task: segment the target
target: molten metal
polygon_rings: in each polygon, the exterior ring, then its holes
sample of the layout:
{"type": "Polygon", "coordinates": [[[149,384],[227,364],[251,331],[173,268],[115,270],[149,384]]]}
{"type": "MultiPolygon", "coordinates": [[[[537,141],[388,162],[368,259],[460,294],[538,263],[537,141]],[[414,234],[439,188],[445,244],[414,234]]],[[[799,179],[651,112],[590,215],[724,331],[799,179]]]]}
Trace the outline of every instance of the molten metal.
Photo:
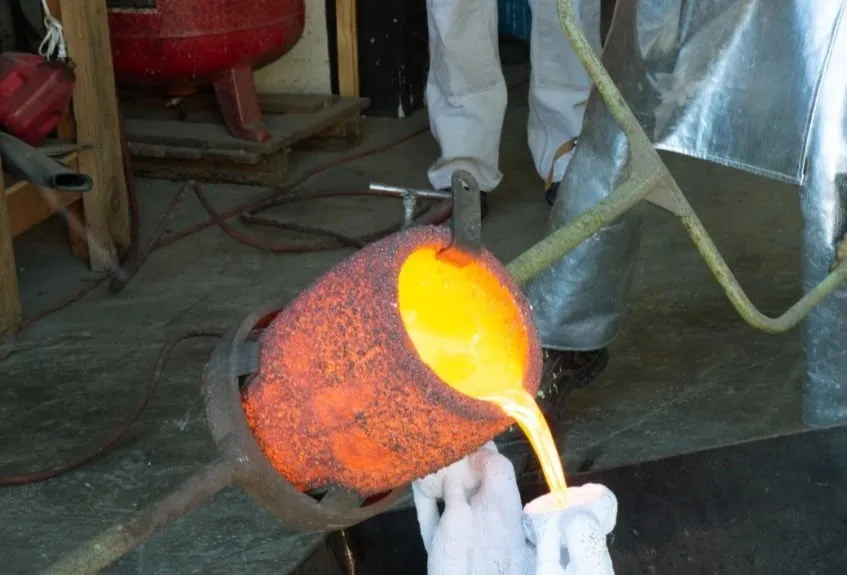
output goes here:
{"type": "Polygon", "coordinates": [[[335,484],[368,495],[381,493],[435,471],[465,456],[513,423],[497,406],[459,393],[442,378],[470,377],[480,381],[509,370],[534,397],[540,381],[540,345],[529,306],[515,281],[490,253],[483,251],[451,277],[453,297],[439,301],[429,297],[445,276],[438,274],[445,264],[436,255],[451,244],[450,230],[432,227],[415,227],[371,245],[329,271],[278,315],[262,336],[260,370],[242,392],[243,405],[250,427],[263,453],[276,470],[303,492],[335,484]],[[411,340],[407,326],[415,306],[417,321],[442,321],[443,334],[459,352],[463,346],[476,345],[480,360],[459,369],[418,352],[421,342],[411,340]]]}

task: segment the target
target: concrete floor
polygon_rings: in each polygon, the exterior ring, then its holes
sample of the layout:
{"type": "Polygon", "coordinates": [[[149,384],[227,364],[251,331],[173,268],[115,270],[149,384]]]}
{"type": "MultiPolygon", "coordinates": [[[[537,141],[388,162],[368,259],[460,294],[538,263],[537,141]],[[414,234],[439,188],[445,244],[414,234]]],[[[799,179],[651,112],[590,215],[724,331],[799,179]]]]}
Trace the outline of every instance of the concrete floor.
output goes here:
{"type": "MultiPolygon", "coordinates": [[[[675,219],[646,205],[647,227],[631,312],[612,350],[611,366],[592,387],[572,394],[564,459],[569,470],[590,458],[597,467],[618,466],[800,428],[801,349],[798,330],[778,337],[756,333],[737,317],[675,219]]],[[[350,252],[342,250],[312,255],[268,255],[234,241],[216,229],[209,229],[156,253],[124,292],[116,296],[101,288],[79,303],[38,323],[0,368],[1,474],[54,466],[108,435],[135,405],[165,338],[190,328],[226,328],[266,301],[294,296],[316,276],[350,252]]],[[[0,490],[0,573],[35,573],[83,541],[160,496],[213,457],[199,392],[199,373],[214,342],[202,341],[181,345],[169,362],[162,385],[140,422],[116,451],[65,476],[43,483],[0,490]]],[[[781,312],[799,297],[799,247],[801,220],[792,188],[687,159],[668,157],[669,165],[753,300],[767,313],[781,312]]],[[[285,573],[290,566],[285,526],[238,491],[230,489],[157,536],[107,572],[151,574],[194,573],[285,573]]],[[[507,262],[543,235],[548,207],[525,145],[526,93],[521,88],[512,94],[502,143],[503,186],[493,195],[484,233],[489,249],[507,262]]],[[[60,222],[49,222],[16,242],[25,311],[30,316],[69,295],[95,276],[68,255],[60,222]]],[[[384,153],[329,171],[307,183],[312,190],[363,187],[370,181],[426,186],[425,168],[436,156],[436,144],[428,133],[384,153]]],[[[389,200],[319,201],[289,208],[286,215],[304,223],[324,223],[352,233],[400,216],[400,204],[389,200]]],[[[175,183],[139,180],[145,236],[149,235],[176,189],[175,183]]],[[[401,120],[367,120],[363,148],[389,141],[424,125],[424,114],[401,120]]],[[[218,208],[236,204],[263,191],[244,187],[212,186],[208,194],[218,208]]],[[[194,198],[185,201],[170,225],[175,231],[205,218],[194,198]]],[[[294,159],[296,171],[340,155],[298,155],[294,159]]],[[[249,231],[278,239],[278,232],[249,231]]]]}

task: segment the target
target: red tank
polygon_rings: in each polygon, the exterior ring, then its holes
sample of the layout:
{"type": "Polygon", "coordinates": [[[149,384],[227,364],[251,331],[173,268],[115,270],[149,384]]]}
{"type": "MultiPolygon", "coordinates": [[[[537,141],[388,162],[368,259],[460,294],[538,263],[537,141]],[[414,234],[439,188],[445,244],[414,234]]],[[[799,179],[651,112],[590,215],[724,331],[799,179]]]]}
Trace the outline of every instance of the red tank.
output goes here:
{"type": "Polygon", "coordinates": [[[228,128],[237,137],[258,141],[267,140],[270,136],[263,124],[252,78],[252,69],[277,59],[295,45],[303,31],[305,19],[304,0],[107,0],[109,24],[116,80],[123,85],[153,85],[167,87],[175,94],[185,94],[200,84],[213,84],[228,128]]]}
{"type": "Polygon", "coordinates": [[[67,66],[58,62],[49,62],[37,54],[11,53],[0,54],[0,127],[32,146],[38,146],[56,126],[70,105],[75,81],[74,72],[67,66]]]}

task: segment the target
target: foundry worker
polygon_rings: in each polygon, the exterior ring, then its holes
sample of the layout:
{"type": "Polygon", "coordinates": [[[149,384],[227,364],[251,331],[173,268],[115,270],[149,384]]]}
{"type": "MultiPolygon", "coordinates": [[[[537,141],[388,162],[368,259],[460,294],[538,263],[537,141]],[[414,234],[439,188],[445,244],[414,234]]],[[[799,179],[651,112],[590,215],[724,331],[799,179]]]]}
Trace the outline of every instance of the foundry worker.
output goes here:
{"type": "MultiPolygon", "coordinates": [[[[795,185],[804,223],[801,274],[804,294],[819,284],[838,262],[847,227],[847,76],[843,73],[847,52],[847,0],[708,0],[619,0],[603,50],[604,66],[655,147],[795,185]]],[[[609,224],[523,287],[533,308],[543,346],[559,350],[589,350],[607,347],[620,329],[627,306],[643,231],[638,210],[631,210],[609,224]]],[[[596,91],[588,99],[583,127],[551,212],[550,231],[572,222],[582,213],[606,198],[627,173],[628,139],[596,91]]],[[[803,322],[803,419],[808,426],[847,423],[847,355],[843,351],[843,336],[847,331],[847,287],[842,286],[816,306],[803,322]]],[[[592,44],[593,30],[584,31],[592,44]]]]}
{"type": "MultiPolygon", "coordinates": [[[[842,69],[847,53],[847,0],[632,0],[617,3],[612,29],[604,49],[604,64],[655,147],[795,184],[804,220],[802,278],[805,293],[818,284],[838,261],[838,248],[847,233],[847,78],[842,69]]],[[[544,178],[544,160],[554,161],[559,140],[580,135],[572,157],[559,158],[553,171],[551,230],[567,224],[610,194],[627,169],[628,147],[625,135],[596,92],[586,104],[584,128],[577,121],[580,105],[567,98],[588,88],[559,28],[553,0],[532,0],[533,22],[529,138],[539,175],[544,178]],[[569,131],[554,132],[555,119],[570,119],[569,131]],[[561,99],[545,108],[543,95],[554,93],[561,99]]],[[[427,91],[434,132],[443,154],[429,172],[434,187],[447,188],[452,171],[460,167],[473,173],[487,193],[501,181],[496,158],[506,89],[496,67],[496,2],[480,0],[428,0],[433,63],[427,91]]],[[[430,574],[529,573],[544,559],[539,540],[531,541],[536,523],[527,529],[527,508],[522,510],[512,469],[490,446],[412,485],[430,574]],[[524,534],[515,528],[523,520],[524,534]]],[[[607,347],[620,328],[631,286],[641,235],[639,213],[632,210],[594,235],[525,286],[549,362],[550,357],[568,357],[567,350],[595,350],[607,347]]],[[[847,331],[847,290],[843,287],[817,306],[804,322],[804,420],[812,426],[847,423],[847,361],[842,337],[847,331]]],[[[605,537],[613,529],[617,510],[613,494],[598,485],[598,497],[571,520],[569,513],[553,514],[553,530],[545,533],[547,557],[563,557],[568,563],[535,573],[612,573],[605,537]]],[[[589,381],[598,369],[573,369],[579,362],[569,361],[570,378],[551,378],[549,370],[541,388],[555,383],[564,394],[569,383],[589,381]]],[[[574,0],[587,40],[597,48],[594,24],[585,25],[591,2],[574,0]]],[[[584,365],[598,366],[599,352],[569,355],[588,359],[584,365]]]]}
{"type": "MultiPolygon", "coordinates": [[[[494,191],[503,179],[499,167],[500,138],[507,102],[507,89],[499,58],[498,39],[498,0],[427,0],[429,27],[430,66],[426,94],[431,130],[440,147],[440,156],[429,169],[428,176],[434,189],[449,189],[453,172],[463,168],[474,176],[482,190],[483,218],[487,210],[486,194],[494,191]]],[[[529,90],[528,142],[539,178],[551,182],[546,195],[551,203],[571,157],[573,142],[580,132],[585,106],[591,87],[590,80],[559,25],[556,0],[529,0],[532,9],[531,54],[532,69],[529,90]]],[[[572,388],[588,384],[605,366],[608,357],[605,352],[559,340],[542,338],[545,347],[542,409],[553,419],[562,399],[572,388]]],[[[576,0],[585,36],[599,53],[600,47],[600,0],[576,0]]]]}

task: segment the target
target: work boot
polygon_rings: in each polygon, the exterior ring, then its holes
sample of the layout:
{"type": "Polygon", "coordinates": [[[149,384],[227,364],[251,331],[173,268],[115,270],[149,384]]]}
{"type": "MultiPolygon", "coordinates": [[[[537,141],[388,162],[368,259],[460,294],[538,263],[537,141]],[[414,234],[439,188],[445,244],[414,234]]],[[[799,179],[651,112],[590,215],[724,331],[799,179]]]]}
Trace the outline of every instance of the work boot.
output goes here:
{"type": "MultiPolygon", "coordinates": [[[[550,427],[555,439],[558,427],[564,416],[565,398],[575,389],[585,387],[594,381],[602,372],[608,364],[609,356],[606,348],[594,351],[578,352],[546,349],[543,352],[542,378],[537,397],[538,404],[550,427]]],[[[516,477],[535,471],[537,464],[529,443],[520,427],[516,424],[494,439],[499,451],[513,462],[516,469],[516,477]]]]}
{"type": "Polygon", "coordinates": [[[552,184],[551,187],[547,189],[545,195],[547,203],[551,206],[553,206],[555,202],[557,196],[559,184],[558,182],[552,184]]]}

